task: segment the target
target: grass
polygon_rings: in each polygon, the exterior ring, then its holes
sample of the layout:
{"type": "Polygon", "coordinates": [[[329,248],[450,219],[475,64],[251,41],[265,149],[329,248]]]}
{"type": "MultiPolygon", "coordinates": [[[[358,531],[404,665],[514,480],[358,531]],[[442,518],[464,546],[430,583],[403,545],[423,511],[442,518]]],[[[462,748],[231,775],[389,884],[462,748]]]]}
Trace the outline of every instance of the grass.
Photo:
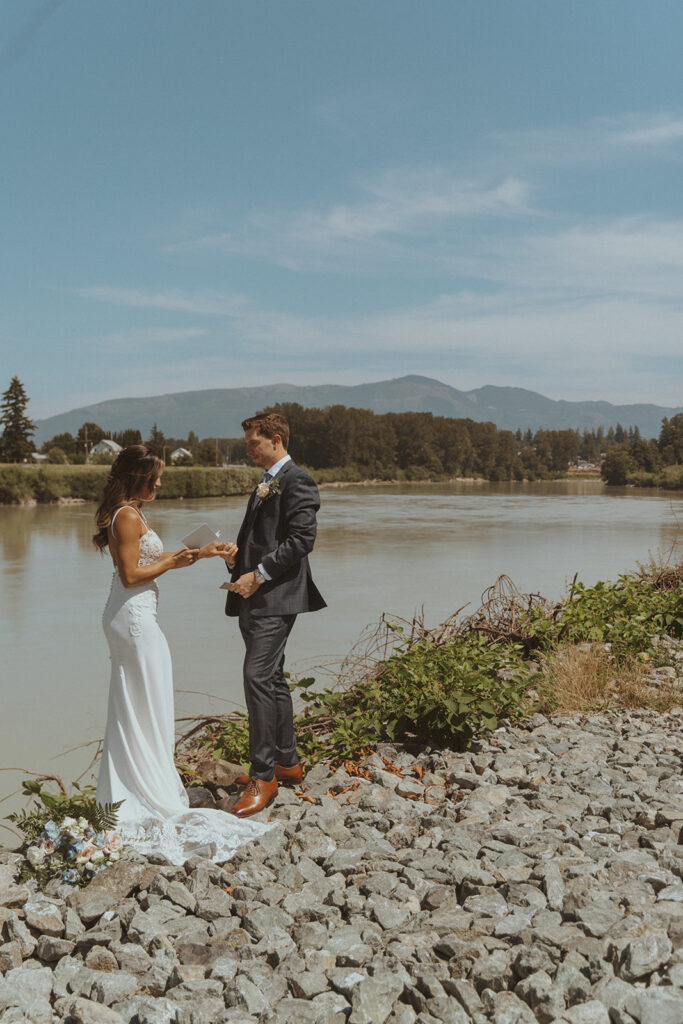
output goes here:
{"type": "Polygon", "coordinates": [[[566,644],[552,652],[541,660],[542,682],[535,687],[538,697],[538,709],[544,713],[577,712],[586,713],[597,712],[616,707],[633,708],[649,708],[663,712],[683,703],[683,691],[671,683],[653,685],[650,666],[639,659],[633,658],[618,661],[603,644],[566,644]]]}

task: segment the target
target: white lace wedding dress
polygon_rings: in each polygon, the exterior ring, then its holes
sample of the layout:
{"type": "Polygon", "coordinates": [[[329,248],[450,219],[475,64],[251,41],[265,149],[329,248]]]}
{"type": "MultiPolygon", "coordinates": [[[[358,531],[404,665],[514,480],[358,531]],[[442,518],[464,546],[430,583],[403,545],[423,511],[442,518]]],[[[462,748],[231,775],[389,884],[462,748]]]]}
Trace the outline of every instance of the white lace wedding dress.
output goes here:
{"type": "MultiPolygon", "coordinates": [[[[189,809],[188,798],[174,765],[174,698],[171,659],[167,641],[157,622],[158,583],[154,581],[132,588],[124,587],[115,569],[108,601],[103,614],[103,625],[111,656],[111,675],[106,729],[96,799],[101,804],[124,801],[119,811],[117,829],[125,843],[142,853],[163,853],[173,864],[182,864],[188,857],[201,855],[220,863],[230,858],[238,847],[260,836],[271,827],[263,823],[242,820],[220,810],[189,809]]],[[[158,560],[163,552],[162,541],[149,527],[140,539],[139,565],[148,565],[158,560]]]]}

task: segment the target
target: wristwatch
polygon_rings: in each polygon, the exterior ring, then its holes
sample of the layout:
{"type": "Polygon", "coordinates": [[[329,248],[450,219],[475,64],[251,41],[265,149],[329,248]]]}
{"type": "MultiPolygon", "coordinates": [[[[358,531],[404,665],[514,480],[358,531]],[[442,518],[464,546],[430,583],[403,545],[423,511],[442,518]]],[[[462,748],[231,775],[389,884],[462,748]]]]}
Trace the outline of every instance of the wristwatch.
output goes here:
{"type": "Polygon", "coordinates": [[[254,574],[254,578],[255,582],[259,586],[266,582],[266,578],[260,571],[257,567],[253,570],[254,574]]]}

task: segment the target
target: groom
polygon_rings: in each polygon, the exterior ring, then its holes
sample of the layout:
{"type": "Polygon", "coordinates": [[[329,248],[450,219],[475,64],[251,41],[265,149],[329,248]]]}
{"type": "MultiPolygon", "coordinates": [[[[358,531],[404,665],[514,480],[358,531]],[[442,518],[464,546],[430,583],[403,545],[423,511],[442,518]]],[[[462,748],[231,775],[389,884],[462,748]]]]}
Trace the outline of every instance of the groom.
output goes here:
{"type": "Polygon", "coordinates": [[[286,419],[278,413],[261,413],[242,421],[248,457],[266,472],[250,498],[237,539],[238,552],[231,573],[226,615],[239,617],[239,626],[245,643],[244,688],[249,717],[250,773],[236,780],[247,787],[231,811],[240,818],[261,811],[275,797],[279,782],[298,782],[303,774],[297,755],[291,694],[283,671],[285,645],[298,613],[320,610],[326,604],[312,580],[308,559],[316,537],[316,514],[320,504],[318,490],[312,478],[288,456],[289,428],[286,419]]]}

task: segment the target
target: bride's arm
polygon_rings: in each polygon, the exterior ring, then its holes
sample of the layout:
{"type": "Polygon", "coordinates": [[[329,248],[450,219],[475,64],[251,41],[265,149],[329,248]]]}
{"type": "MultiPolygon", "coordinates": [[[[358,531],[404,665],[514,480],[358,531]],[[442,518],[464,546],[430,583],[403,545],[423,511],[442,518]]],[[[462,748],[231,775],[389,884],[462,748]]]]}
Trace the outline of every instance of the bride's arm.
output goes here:
{"type": "Polygon", "coordinates": [[[167,571],[193,564],[197,557],[197,552],[186,548],[162,554],[158,560],[148,565],[138,566],[140,549],[141,521],[133,509],[123,508],[116,518],[115,529],[117,570],[124,587],[135,587],[155,579],[167,571]]]}

